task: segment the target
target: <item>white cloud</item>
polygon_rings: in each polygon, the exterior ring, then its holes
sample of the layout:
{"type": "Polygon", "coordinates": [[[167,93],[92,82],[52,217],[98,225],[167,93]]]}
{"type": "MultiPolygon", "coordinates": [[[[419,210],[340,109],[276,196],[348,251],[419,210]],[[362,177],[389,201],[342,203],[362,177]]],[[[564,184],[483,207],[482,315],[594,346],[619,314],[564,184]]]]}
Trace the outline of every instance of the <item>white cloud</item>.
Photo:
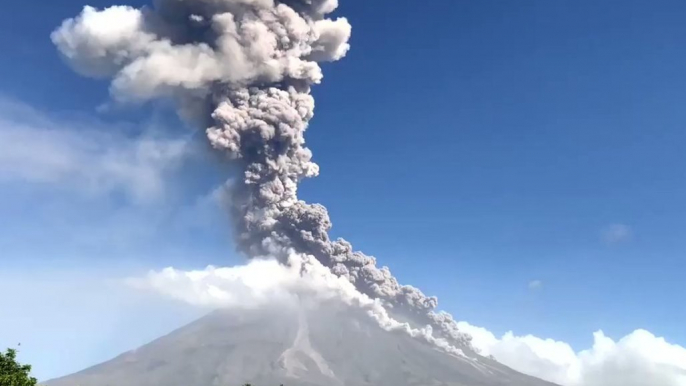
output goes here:
{"type": "Polygon", "coordinates": [[[303,296],[313,300],[339,299],[349,304],[360,306],[373,312],[377,312],[377,302],[358,292],[347,279],[334,275],[314,257],[290,253],[288,266],[271,259],[254,259],[244,265],[229,267],[218,267],[210,266],[202,270],[185,271],[170,267],[159,271],[150,271],[146,276],[125,278],[126,285],[140,290],[151,291],[188,304],[211,309],[228,307],[242,309],[259,307],[272,302],[298,302],[303,296]]]}
{"type": "Polygon", "coordinates": [[[138,203],[159,198],[165,192],[165,174],[177,166],[188,151],[185,139],[144,136],[133,138],[96,122],[68,122],[57,117],[46,115],[30,107],[0,97],[0,182],[16,181],[50,185],[90,194],[108,193],[112,191],[121,191],[138,203]]]}
{"type": "Polygon", "coordinates": [[[532,280],[528,285],[529,289],[533,290],[537,290],[543,287],[543,282],[540,280],[532,280]]]}
{"type": "Polygon", "coordinates": [[[632,230],[627,224],[615,223],[617,224],[612,224],[604,228],[601,232],[601,236],[603,241],[608,244],[616,244],[624,242],[630,241],[632,234],[632,230]]]}
{"type": "Polygon", "coordinates": [[[130,286],[140,289],[151,290],[192,305],[211,308],[224,307],[249,308],[257,307],[268,301],[278,298],[283,301],[289,300],[290,294],[286,288],[298,283],[299,273],[296,268],[289,268],[273,260],[254,260],[249,264],[242,266],[217,268],[212,266],[208,267],[204,270],[188,271],[178,270],[170,267],[159,271],[152,271],[142,278],[131,278],[126,280],[130,286]]]}
{"type": "Polygon", "coordinates": [[[151,270],[146,276],[126,278],[125,284],[137,289],[151,291],[196,306],[211,308],[229,307],[234,308],[252,308],[261,306],[268,302],[296,300],[302,295],[314,299],[325,299],[336,298],[350,304],[355,304],[372,309],[377,302],[358,291],[350,281],[334,274],[313,257],[290,252],[287,266],[273,259],[253,259],[245,265],[229,267],[218,267],[210,266],[202,270],[185,271],[170,267],[159,271],[151,270]]]}
{"type": "Polygon", "coordinates": [[[499,338],[486,329],[461,322],[459,327],[473,336],[473,343],[485,355],[491,355],[497,360],[519,371],[566,386],[686,386],[686,348],[673,344],[644,330],[637,330],[615,342],[601,331],[595,332],[593,347],[576,353],[570,345],[564,342],[532,336],[517,336],[510,332],[499,338]]]}

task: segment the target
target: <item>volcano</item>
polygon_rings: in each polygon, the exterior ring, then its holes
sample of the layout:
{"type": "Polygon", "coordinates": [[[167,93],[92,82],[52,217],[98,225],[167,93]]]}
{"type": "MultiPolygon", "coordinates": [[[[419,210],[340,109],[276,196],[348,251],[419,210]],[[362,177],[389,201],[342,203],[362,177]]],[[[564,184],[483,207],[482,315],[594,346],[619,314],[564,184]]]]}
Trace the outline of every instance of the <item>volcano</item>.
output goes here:
{"type": "Polygon", "coordinates": [[[218,310],[155,341],[103,363],[69,376],[47,382],[48,386],[237,386],[249,383],[259,386],[297,385],[302,386],[518,386],[552,386],[556,385],[517,372],[491,359],[472,353],[463,357],[448,354],[418,339],[401,332],[391,332],[381,329],[364,311],[329,301],[328,303],[295,307],[279,306],[248,310],[218,310]]]}

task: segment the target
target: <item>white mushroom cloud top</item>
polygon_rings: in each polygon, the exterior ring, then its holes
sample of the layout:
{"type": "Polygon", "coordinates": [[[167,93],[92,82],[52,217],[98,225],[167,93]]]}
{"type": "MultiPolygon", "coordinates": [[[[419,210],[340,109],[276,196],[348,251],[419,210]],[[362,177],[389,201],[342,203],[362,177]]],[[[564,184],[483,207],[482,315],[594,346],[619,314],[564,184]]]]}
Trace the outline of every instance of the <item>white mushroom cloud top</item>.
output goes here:
{"type": "Polygon", "coordinates": [[[343,239],[333,240],[327,235],[332,225],[325,207],[298,200],[298,184],[304,178],[317,176],[319,169],[305,143],[304,133],[314,113],[314,103],[309,87],[322,81],[322,71],[318,62],[340,60],[348,51],[351,26],[345,18],[326,18],[339,6],[336,0],[154,0],[152,6],[138,9],[127,6],[115,6],[101,10],[86,6],[78,17],[65,21],[52,35],[52,40],[75,71],[89,77],[112,78],[111,93],[114,99],[123,102],[138,102],[163,97],[174,99],[181,115],[205,126],[209,144],[228,161],[240,167],[243,178],[231,186],[230,212],[240,250],[252,258],[272,256],[287,264],[289,254],[294,252],[313,256],[337,275],[347,278],[360,292],[381,301],[399,318],[429,326],[438,337],[463,350],[470,351],[469,336],[460,332],[451,315],[435,311],[438,299],[424,295],[418,288],[399,284],[388,268],[378,268],[374,258],[353,250],[352,245],[343,239]]]}

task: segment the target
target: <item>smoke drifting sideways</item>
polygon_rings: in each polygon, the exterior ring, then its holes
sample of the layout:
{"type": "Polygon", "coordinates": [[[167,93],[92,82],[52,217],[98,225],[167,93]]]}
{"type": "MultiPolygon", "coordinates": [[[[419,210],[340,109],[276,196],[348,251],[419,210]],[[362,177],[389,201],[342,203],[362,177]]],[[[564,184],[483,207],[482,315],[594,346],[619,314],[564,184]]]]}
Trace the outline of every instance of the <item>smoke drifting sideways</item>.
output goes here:
{"type": "Polygon", "coordinates": [[[311,86],[320,83],[323,76],[319,62],[340,60],[348,52],[351,27],[345,18],[326,18],[339,6],[336,0],[155,0],[152,6],[138,9],[127,6],[114,6],[103,10],[87,7],[75,18],[66,20],[52,35],[52,40],[73,69],[84,76],[112,79],[110,92],[116,102],[139,103],[158,98],[170,98],[176,102],[180,116],[206,129],[207,138],[213,149],[238,168],[244,177],[230,185],[230,212],[239,249],[250,258],[274,258],[286,266],[293,263],[292,255],[310,256],[336,276],[347,279],[361,294],[379,301],[394,317],[428,327],[437,340],[460,352],[473,353],[469,335],[462,333],[451,314],[436,311],[438,300],[409,285],[400,285],[387,267],[378,268],[374,258],[353,250],[350,243],[342,239],[333,240],[327,235],[332,225],[325,207],[298,200],[298,183],[303,179],[318,176],[319,170],[305,144],[304,134],[314,113],[314,100],[310,93],[311,86]]]}
{"type": "Polygon", "coordinates": [[[159,271],[150,271],[147,275],[127,278],[123,281],[128,287],[138,290],[152,292],[167,298],[171,298],[186,304],[207,309],[255,310],[277,307],[281,308],[285,307],[301,311],[309,309],[343,304],[363,311],[383,330],[396,333],[402,333],[423,341],[459,358],[466,360],[478,368],[479,365],[475,359],[467,356],[463,351],[449,344],[446,340],[434,337],[431,326],[415,328],[410,323],[397,321],[384,307],[381,300],[372,298],[359,292],[350,281],[343,277],[335,275],[312,256],[298,254],[290,250],[286,263],[271,259],[253,259],[244,265],[229,267],[208,267],[203,270],[184,271],[169,267],[159,271]]]}

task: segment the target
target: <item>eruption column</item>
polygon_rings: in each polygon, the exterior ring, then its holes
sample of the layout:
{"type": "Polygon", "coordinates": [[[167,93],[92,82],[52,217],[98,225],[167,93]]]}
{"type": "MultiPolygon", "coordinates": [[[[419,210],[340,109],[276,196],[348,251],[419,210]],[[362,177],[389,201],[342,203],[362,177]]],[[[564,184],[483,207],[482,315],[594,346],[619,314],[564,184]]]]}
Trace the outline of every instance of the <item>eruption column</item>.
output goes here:
{"type": "Polygon", "coordinates": [[[432,328],[435,334],[457,348],[471,352],[468,336],[460,332],[450,314],[435,311],[438,299],[426,296],[417,288],[399,284],[387,267],[379,268],[374,258],[353,250],[352,245],[343,239],[331,240],[328,233],[332,225],[325,207],[300,201],[296,193],[301,179],[318,176],[319,170],[305,144],[304,134],[315,108],[309,88],[322,80],[322,73],[318,62],[339,60],[348,52],[351,28],[346,18],[328,19],[327,15],[337,8],[337,0],[155,0],[153,7],[140,9],[118,5],[101,11],[87,6],[77,18],[66,20],[51,38],[68,62],[78,73],[93,77],[112,77],[111,92],[116,101],[139,102],[161,97],[173,98],[182,117],[207,126],[207,137],[211,145],[239,168],[244,177],[231,186],[231,215],[239,248],[250,257],[273,256],[287,264],[289,251],[313,256],[337,275],[345,277],[362,293],[379,300],[395,315],[432,328]]]}

